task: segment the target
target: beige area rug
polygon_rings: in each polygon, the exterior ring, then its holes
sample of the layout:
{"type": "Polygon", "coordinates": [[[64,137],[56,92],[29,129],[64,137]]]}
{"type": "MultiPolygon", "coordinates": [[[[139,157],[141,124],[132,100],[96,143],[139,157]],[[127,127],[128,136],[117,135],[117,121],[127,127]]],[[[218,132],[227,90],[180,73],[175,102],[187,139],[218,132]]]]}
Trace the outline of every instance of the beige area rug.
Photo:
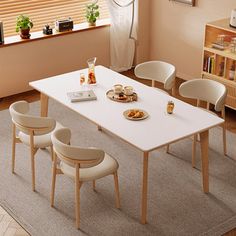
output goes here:
{"type": "MultiPolygon", "coordinates": [[[[197,159],[197,169],[191,168],[191,139],[186,139],[171,146],[171,155],[165,153],[164,149],[152,152],[150,156],[148,202],[148,225],[139,224],[140,214],[142,163],[142,154],[134,148],[106,132],[98,132],[97,127],[75,113],[67,109],[54,101],[50,101],[50,115],[66,126],[72,129],[73,133],[72,143],[84,146],[96,146],[102,148],[107,152],[116,157],[120,165],[119,174],[122,210],[115,209],[113,177],[109,176],[97,182],[97,192],[93,192],[91,183],[84,184],[81,190],[81,231],[75,230],[74,199],[74,182],[64,176],[58,176],[56,188],[55,208],[50,208],[51,165],[50,156],[47,150],[41,150],[37,153],[36,162],[36,192],[31,192],[31,178],[29,149],[23,145],[18,145],[16,153],[16,175],[11,175],[11,126],[9,112],[5,111],[0,112],[0,204],[33,235],[48,236],[101,235],[209,235],[220,235],[236,227],[236,161],[236,134],[227,133],[229,158],[222,155],[221,134],[221,128],[213,128],[210,133],[210,194],[204,194],[202,190],[200,166],[200,158],[197,159]]],[[[34,113],[39,113],[39,103],[31,103],[34,113]]],[[[144,140],[148,132],[143,135],[144,140]]]]}

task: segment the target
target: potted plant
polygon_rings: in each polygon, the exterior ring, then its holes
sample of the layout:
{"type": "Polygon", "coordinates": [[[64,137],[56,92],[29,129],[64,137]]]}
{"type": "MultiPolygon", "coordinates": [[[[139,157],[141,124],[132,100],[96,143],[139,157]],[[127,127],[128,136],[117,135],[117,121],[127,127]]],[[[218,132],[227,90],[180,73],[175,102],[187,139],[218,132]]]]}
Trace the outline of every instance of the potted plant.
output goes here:
{"type": "Polygon", "coordinates": [[[97,2],[98,1],[94,2],[90,4],[89,3],[86,7],[86,16],[87,22],[88,22],[90,26],[92,26],[96,25],[96,21],[100,14],[98,8],[99,10],[99,4],[98,6],[97,2]]]}
{"type": "Polygon", "coordinates": [[[20,35],[22,39],[29,39],[30,37],[30,33],[29,35],[30,30],[33,26],[33,23],[28,16],[22,15],[21,15],[17,17],[16,28],[16,32],[19,32],[20,30],[21,34],[20,35]]]}

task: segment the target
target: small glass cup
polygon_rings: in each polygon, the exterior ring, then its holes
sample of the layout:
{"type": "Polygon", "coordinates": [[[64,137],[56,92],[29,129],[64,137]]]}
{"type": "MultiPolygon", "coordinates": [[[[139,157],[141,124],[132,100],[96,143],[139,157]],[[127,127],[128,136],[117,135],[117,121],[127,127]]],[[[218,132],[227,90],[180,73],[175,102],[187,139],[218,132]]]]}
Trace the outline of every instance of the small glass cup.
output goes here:
{"type": "Polygon", "coordinates": [[[167,106],[167,112],[168,114],[172,114],[174,109],[174,102],[172,101],[168,101],[167,106]]]}
{"type": "Polygon", "coordinates": [[[85,77],[84,73],[80,73],[80,85],[83,85],[85,82],[85,77]]]}

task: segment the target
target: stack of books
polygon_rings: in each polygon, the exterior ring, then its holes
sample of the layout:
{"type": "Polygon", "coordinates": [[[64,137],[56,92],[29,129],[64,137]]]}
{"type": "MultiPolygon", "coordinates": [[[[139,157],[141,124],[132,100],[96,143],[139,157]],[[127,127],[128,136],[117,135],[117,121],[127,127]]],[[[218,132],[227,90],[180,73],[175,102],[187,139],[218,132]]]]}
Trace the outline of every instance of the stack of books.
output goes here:
{"type": "Polygon", "coordinates": [[[213,43],[212,44],[212,48],[218,49],[223,51],[224,49],[225,51],[225,45],[224,44],[220,44],[220,43],[215,42],[213,43]]]}
{"type": "Polygon", "coordinates": [[[206,56],[204,59],[204,66],[203,70],[206,72],[211,73],[215,73],[215,57],[213,56],[206,56]]]}
{"type": "Polygon", "coordinates": [[[97,98],[97,97],[94,92],[93,90],[86,90],[88,91],[84,91],[68,92],[67,95],[68,97],[71,102],[79,102],[83,101],[96,100],[97,98]]]}

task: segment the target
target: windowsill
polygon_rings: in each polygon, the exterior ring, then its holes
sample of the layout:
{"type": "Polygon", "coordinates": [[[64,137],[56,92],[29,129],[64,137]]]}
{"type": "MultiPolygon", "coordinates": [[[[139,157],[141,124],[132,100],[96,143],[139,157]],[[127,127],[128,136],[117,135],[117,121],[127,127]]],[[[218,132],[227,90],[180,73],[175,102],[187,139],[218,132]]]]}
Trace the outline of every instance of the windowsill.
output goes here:
{"type": "Polygon", "coordinates": [[[40,31],[36,32],[32,32],[31,35],[30,39],[21,39],[20,35],[13,36],[4,38],[4,44],[0,45],[0,48],[23,43],[27,43],[32,42],[38,40],[42,40],[54,37],[58,37],[69,34],[77,33],[82,31],[93,30],[98,28],[105,27],[110,25],[110,19],[101,19],[103,20],[99,20],[96,22],[96,26],[89,26],[87,22],[79,24],[74,25],[74,29],[70,31],[62,32],[58,32],[54,30],[52,35],[45,35],[41,32],[40,31]]]}

